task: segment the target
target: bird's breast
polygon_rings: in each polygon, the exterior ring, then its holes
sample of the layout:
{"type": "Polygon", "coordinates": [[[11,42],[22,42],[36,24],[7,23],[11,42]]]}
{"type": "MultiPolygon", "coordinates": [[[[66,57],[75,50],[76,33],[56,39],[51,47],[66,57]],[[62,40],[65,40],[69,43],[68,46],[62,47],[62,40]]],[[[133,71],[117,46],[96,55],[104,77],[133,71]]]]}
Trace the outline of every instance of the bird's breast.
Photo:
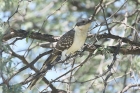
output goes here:
{"type": "Polygon", "coordinates": [[[61,60],[65,60],[68,55],[72,54],[77,51],[81,49],[84,44],[87,37],[87,34],[88,28],[84,29],[83,27],[82,30],[77,27],[75,29],[75,33],[73,41],[73,43],[70,48],[67,49],[62,52],[62,55],[61,60]]]}
{"type": "Polygon", "coordinates": [[[80,50],[84,44],[87,36],[87,33],[82,33],[78,34],[80,33],[75,33],[75,35],[73,43],[71,47],[67,50],[66,55],[68,55],[74,53],[76,51],[80,50]]]}
{"type": "Polygon", "coordinates": [[[62,53],[61,60],[65,60],[68,55],[69,57],[69,55],[74,53],[76,51],[80,50],[84,44],[86,39],[86,35],[85,37],[80,38],[82,37],[76,37],[75,36],[74,41],[72,45],[69,49],[64,50],[62,53]]]}

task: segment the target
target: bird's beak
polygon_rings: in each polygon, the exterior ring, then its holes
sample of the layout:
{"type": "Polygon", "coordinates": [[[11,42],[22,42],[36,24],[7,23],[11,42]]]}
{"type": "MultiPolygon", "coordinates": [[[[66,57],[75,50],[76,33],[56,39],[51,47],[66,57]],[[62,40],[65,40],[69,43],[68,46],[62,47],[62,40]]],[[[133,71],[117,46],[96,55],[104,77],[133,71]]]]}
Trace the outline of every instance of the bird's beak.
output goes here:
{"type": "Polygon", "coordinates": [[[87,23],[91,23],[93,20],[90,19],[92,18],[89,18],[87,23]]]}

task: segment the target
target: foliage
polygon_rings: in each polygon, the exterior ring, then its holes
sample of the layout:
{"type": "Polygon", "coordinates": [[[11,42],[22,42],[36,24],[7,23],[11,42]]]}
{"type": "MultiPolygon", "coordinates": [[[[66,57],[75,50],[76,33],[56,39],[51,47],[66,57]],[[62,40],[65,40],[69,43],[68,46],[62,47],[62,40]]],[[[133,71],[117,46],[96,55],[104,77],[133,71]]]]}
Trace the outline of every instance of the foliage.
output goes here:
{"type": "Polygon", "coordinates": [[[68,92],[69,93],[122,93],[127,91],[127,93],[139,93],[140,63],[140,56],[139,58],[140,50],[139,34],[140,26],[140,0],[9,0],[0,1],[1,4],[0,9],[0,59],[0,91],[4,93],[37,93],[45,91],[55,91],[55,89],[60,89],[68,92]],[[72,56],[65,62],[61,63],[57,63],[46,75],[44,79],[36,84],[34,89],[31,90],[27,89],[29,84],[32,79],[34,73],[37,73],[41,67],[43,63],[47,58],[50,53],[49,51],[53,47],[43,47],[42,42],[48,42],[52,43],[60,38],[56,38],[65,33],[74,27],[77,20],[81,18],[89,18],[92,16],[94,20],[91,25],[91,26],[87,40],[81,51],[72,56]],[[48,79],[50,83],[46,83],[48,79]]]}

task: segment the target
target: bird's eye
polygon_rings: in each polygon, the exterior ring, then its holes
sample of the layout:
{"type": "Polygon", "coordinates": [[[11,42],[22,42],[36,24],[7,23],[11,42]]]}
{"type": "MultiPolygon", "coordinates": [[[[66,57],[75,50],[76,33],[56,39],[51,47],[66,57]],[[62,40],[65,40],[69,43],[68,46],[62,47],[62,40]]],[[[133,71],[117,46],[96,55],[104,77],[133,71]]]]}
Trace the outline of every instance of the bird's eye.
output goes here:
{"type": "Polygon", "coordinates": [[[85,20],[83,20],[82,23],[85,23],[85,20]]]}

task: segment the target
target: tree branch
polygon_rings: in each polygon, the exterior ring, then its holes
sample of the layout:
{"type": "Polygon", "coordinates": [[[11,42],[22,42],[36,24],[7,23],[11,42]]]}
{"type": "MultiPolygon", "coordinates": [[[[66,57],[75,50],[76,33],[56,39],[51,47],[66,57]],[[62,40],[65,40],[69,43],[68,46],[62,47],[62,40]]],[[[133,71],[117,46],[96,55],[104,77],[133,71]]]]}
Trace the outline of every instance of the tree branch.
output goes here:
{"type": "MultiPolygon", "coordinates": [[[[60,36],[55,36],[47,34],[43,34],[38,32],[31,32],[24,30],[19,29],[21,30],[17,30],[11,29],[11,33],[9,34],[4,35],[2,40],[5,41],[9,40],[15,37],[20,37],[27,38],[25,37],[29,36],[29,38],[40,40],[51,42],[55,42],[58,41],[59,37],[60,36]]],[[[97,37],[98,39],[107,38],[115,39],[116,40],[120,39],[123,41],[121,42],[128,43],[131,45],[140,46],[140,43],[135,42],[123,37],[117,36],[118,35],[106,34],[107,33],[99,35],[97,37]]],[[[92,34],[88,35],[88,38],[90,38],[94,36],[95,35],[92,34]]]]}
{"type": "Polygon", "coordinates": [[[44,41],[55,42],[60,38],[56,36],[54,37],[53,35],[47,34],[43,34],[38,32],[34,32],[23,30],[22,29],[16,30],[11,28],[11,30],[10,34],[8,34],[4,35],[2,40],[5,41],[6,41],[15,37],[20,37],[24,38],[28,37],[34,39],[43,40],[44,41]]]}

